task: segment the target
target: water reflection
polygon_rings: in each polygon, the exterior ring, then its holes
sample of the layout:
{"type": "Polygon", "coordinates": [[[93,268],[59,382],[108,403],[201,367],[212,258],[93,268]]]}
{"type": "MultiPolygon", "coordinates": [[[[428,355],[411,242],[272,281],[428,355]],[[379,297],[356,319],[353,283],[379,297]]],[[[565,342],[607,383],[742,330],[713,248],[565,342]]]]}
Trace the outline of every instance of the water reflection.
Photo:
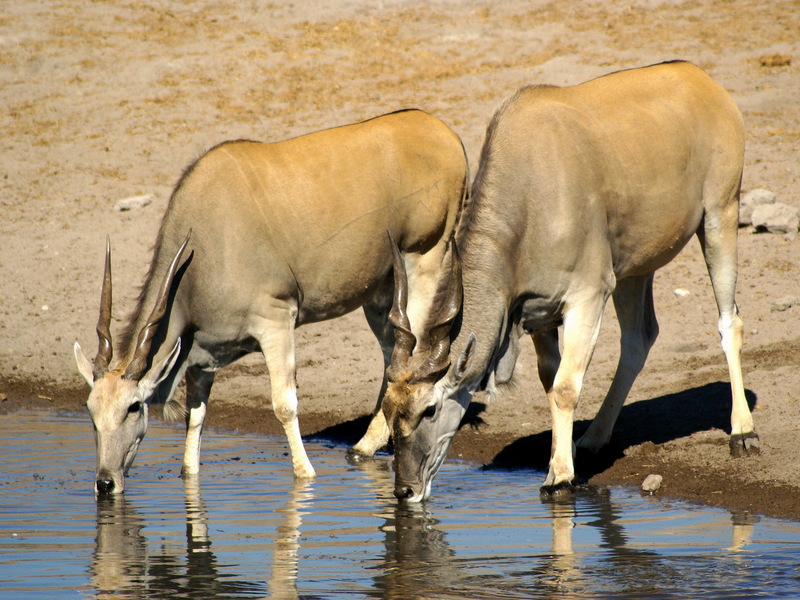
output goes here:
{"type": "MultiPolygon", "coordinates": [[[[79,481],[62,475],[63,465],[51,460],[56,452],[82,469],[81,457],[87,456],[84,420],[59,422],[57,437],[49,420],[31,417],[0,420],[0,457],[6,458],[0,471],[0,597],[83,598],[319,598],[366,597],[395,599],[448,598],[641,598],[752,598],[769,589],[771,596],[795,597],[800,525],[759,518],[748,513],[707,510],[616,490],[581,488],[573,501],[542,504],[528,473],[478,471],[463,465],[444,465],[439,493],[428,505],[412,510],[399,506],[393,496],[389,462],[375,459],[353,470],[330,447],[316,449],[320,478],[300,486],[270,468],[274,458],[267,451],[248,461],[240,458],[253,451],[251,438],[218,436],[209,443],[202,490],[197,480],[164,477],[163,462],[172,461],[173,446],[165,442],[163,452],[152,447],[138,467],[136,493],[95,502],[79,481]]],[[[283,460],[278,446],[275,461],[283,460]]]]}
{"type": "Polygon", "coordinates": [[[588,512],[595,517],[584,524],[596,528],[600,536],[599,547],[606,550],[598,566],[604,577],[605,585],[611,589],[625,589],[628,593],[653,594],[665,587],[669,587],[674,577],[674,573],[664,562],[660,554],[650,549],[630,546],[628,534],[623,526],[623,508],[613,501],[610,488],[588,488],[583,491],[583,501],[587,503],[588,512]]]}
{"type": "MultiPolygon", "coordinates": [[[[240,598],[244,596],[264,596],[267,590],[266,585],[232,580],[220,571],[208,532],[207,513],[197,478],[187,478],[185,482],[186,530],[186,552],[178,552],[169,544],[152,545],[144,533],[149,524],[127,498],[121,495],[101,498],[97,503],[97,524],[96,545],[91,568],[92,583],[97,591],[95,597],[99,600],[126,598],[186,598],[209,599],[240,598]]],[[[295,547],[293,564],[296,577],[297,552],[295,547]]],[[[293,595],[278,597],[297,598],[296,582],[293,595]]],[[[282,562],[277,571],[286,570],[282,562]]],[[[291,527],[295,533],[298,527],[291,527]]]]}
{"type": "Polygon", "coordinates": [[[382,591],[382,597],[394,600],[411,600],[451,596],[461,576],[454,552],[448,543],[446,533],[437,527],[439,523],[430,513],[420,507],[410,508],[399,506],[394,509],[394,514],[387,518],[381,529],[385,534],[385,562],[375,578],[375,588],[382,591]]]}
{"type": "Polygon", "coordinates": [[[300,528],[302,524],[302,512],[299,507],[315,499],[311,482],[296,482],[285,505],[276,511],[282,518],[277,530],[274,546],[271,573],[269,581],[270,598],[277,600],[295,600],[299,598],[298,585],[298,575],[300,528]]]}
{"type": "Polygon", "coordinates": [[[552,591],[559,593],[575,593],[575,582],[580,581],[579,563],[577,555],[573,548],[573,533],[577,512],[575,498],[564,501],[560,500],[546,503],[548,507],[552,521],[552,554],[543,566],[546,576],[543,580],[543,584],[552,591]]]}
{"type": "Polygon", "coordinates": [[[123,497],[109,497],[100,499],[97,503],[97,526],[96,545],[91,569],[93,586],[97,589],[97,598],[104,600],[120,593],[124,594],[137,589],[137,583],[143,580],[147,571],[147,541],[141,530],[145,527],[145,522],[123,497]]]}
{"type": "MultiPolygon", "coordinates": [[[[374,586],[380,597],[395,600],[420,600],[434,597],[439,598],[476,597],[489,592],[509,597],[531,596],[546,598],[615,596],[620,597],[669,597],[687,589],[686,574],[705,564],[718,575],[710,578],[721,586],[735,569],[735,565],[720,569],[716,561],[705,558],[674,566],[674,557],[664,555],[639,543],[630,543],[631,535],[626,531],[623,507],[614,501],[611,489],[583,488],[575,499],[543,503],[550,522],[550,552],[507,555],[501,545],[484,548],[484,552],[474,557],[464,557],[451,547],[446,523],[424,507],[395,506],[381,527],[385,535],[385,560],[374,579],[374,586]],[[587,529],[594,530],[599,540],[595,545],[598,551],[587,553],[585,547],[575,550],[576,527],[581,527],[581,538],[594,537],[587,534],[587,529]]],[[[756,519],[747,513],[732,513],[732,549],[740,551],[750,543],[756,519]]],[[[639,519],[626,519],[636,528],[639,519]]],[[[648,521],[657,519],[651,515],[642,520],[648,521]]],[[[544,531],[532,526],[531,532],[544,531]]]]}
{"type": "Polygon", "coordinates": [[[731,512],[732,532],[732,542],[728,550],[735,552],[741,552],[746,550],[747,545],[751,543],[754,530],[754,525],[760,521],[760,517],[745,510],[735,510],[731,512]]]}
{"type": "Polygon", "coordinates": [[[394,483],[389,461],[369,460],[358,464],[358,471],[367,477],[369,487],[379,506],[383,505],[383,510],[379,515],[383,520],[378,529],[383,532],[385,553],[374,577],[374,589],[379,592],[379,597],[394,600],[412,600],[447,597],[453,593],[453,589],[460,576],[454,553],[447,540],[447,534],[439,528],[440,523],[424,505],[399,505],[392,492],[394,483]]]}
{"type": "Polygon", "coordinates": [[[281,517],[273,540],[268,583],[246,583],[231,579],[230,573],[222,573],[209,536],[208,514],[197,478],[185,478],[184,483],[186,518],[186,554],[170,551],[169,544],[160,544],[155,554],[144,532],[149,525],[128,499],[121,495],[100,499],[97,504],[97,533],[91,573],[98,600],[126,598],[215,598],[268,597],[275,600],[296,600],[299,596],[297,581],[302,513],[301,506],[315,499],[311,482],[296,483],[285,504],[274,512],[281,517]]]}
{"type": "MultiPolygon", "coordinates": [[[[550,531],[549,552],[504,554],[501,547],[485,547],[473,557],[456,551],[449,539],[453,531],[426,506],[401,506],[391,500],[391,474],[386,464],[377,462],[361,467],[378,504],[378,528],[383,537],[383,559],[372,568],[372,596],[395,600],[472,597],[490,591],[512,597],[534,593],[538,597],[584,597],[615,592],[627,597],[648,594],[654,597],[680,588],[681,571],[671,568],[663,555],[649,549],[630,546],[622,512],[608,489],[583,489],[576,499],[543,504],[550,525],[545,528],[531,522],[532,535],[550,531]],[[595,529],[600,541],[595,545],[603,551],[598,561],[587,561],[586,553],[574,547],[577,527],[595,529]]],[[[247,582],[230,573],[231,565],[220,566],[209,531],[208,513],[197,478],[184,480],[186,529],[184,548],[148,540],[147,532],[154,524],[143,517],[130,500],[123,496],[106,497],[97,502],[97,533],[91,568],[92,587],[98,600],[126,598],[230,598],[257,597],[290,600],[300,599],[303,581],[299,579],[303,517],[313,506],[315,498],[313,483],[296,484],[289,492],[287,500],[273,512],[279,517],[271,543],[271,564],[264,566],[265,582],[247,582]]],[[[744,511],[731,514],[731,551],[742,552],[748,547],[758,518],[744,511]]]]}

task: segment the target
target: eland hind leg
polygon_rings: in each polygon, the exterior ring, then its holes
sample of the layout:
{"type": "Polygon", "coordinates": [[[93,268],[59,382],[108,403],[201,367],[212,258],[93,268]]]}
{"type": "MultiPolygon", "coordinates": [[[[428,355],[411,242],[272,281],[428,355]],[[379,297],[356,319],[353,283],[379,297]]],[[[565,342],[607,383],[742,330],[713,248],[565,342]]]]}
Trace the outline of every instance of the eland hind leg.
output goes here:
{"type": "Polygon", "coordinates": [[[295,337],[294,332],[297,315],[297,306],[289,305],[284,307],[276,307],[268,315],[255,318],[254,336],[258,341],[266,361],[271,383],[271,396],[274,413],[282,425],[289,444],[292,460],[294,476],[299,479],[315,478],[315,471],[307,455],[301,438],[297,411],[298,407],[296,377],[295,337]]]}
{"type": "Polygon", "coordinates": [[[706,214],[698,234],[711,281],[718,311],[718,329],[724,354],[728,365],[732,396],[730,452],[734,456],[760,453],[759,437],[755,432],[752,417],[745,394],[741,366],[741,353],[743,333],[743,323],[738,313],[738,308],[735,302],[735,289],[737,277],[737,254],[738,212],[737,194],[712,218],[706,214]]]}
{"type": "MultiPolygon", "coordinates": [[[[384,360],[384,370],[383,379],[375,411],[367,431],[360,441],[347,454],[352,461],[371,456],[388,443],[390,431],[381,408],[382,401],[387,385],[387,370],[391,362],[395,342],[394,329],[387,318],[392,306],[394,290],[394,275],[391,271],[375,294],[363,307],[369,325],[380,344],[384,360]]],[[[407,272],[409,292],[407,312],[412,329],[418,340],[422,337],[424,327],[430,308],[431,299],[435,297],[440,278],[450,272],[442,267],[442,262],[447,254],[448,240],[441,240],[438,244],[424,254],[410,252],[403,255],[407,272]]]]}
{"type": "Polygon", "coordinates": [[[655,342],[659,331],[654,308],[652,287],[654,274],[640,276],[619,280],[612,296],[620,327],[620,354],[617,368],[608,392],[597,414],[587,430],[576,443],[578,447],[596,454],[609,443],[615,423],[633,384],[644,365],[649,352],[655,342]]]}
{"type": "Polygon", "coordinates": [[[387,445],[390,433],[384,414],[381,409],[383,397],[387,387],[387,370],[390,364],[394,345],[394,330],[387,317],[392,306],[393,284],[393,277],[391,273],[373,297],[362,307],[369,326],[379,343],[381,348],[383,359],[383,377],[374,412],[367,430],[364,435],[348,452],[348,459],[357,463],[360,459],[372,457],[379,450],[387,445]]]}

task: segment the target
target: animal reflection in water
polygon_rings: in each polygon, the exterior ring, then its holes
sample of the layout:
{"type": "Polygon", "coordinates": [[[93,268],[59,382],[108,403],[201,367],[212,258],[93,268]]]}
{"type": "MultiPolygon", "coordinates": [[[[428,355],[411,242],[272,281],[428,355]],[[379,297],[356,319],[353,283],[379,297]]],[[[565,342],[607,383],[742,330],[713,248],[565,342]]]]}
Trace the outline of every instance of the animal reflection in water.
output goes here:
{"type": "MultiPolygon", "coordinates": [[[[582,597],[597,597],[597,585],[601,580],[608,589],[623,590],[626,597],[661,589],[681,589],[682,572],[672,568],[668,559],[653,550],[630,547],[624,527],[620,524],[623,514],[612,500],[610,490],[585,487],[578,492],[581,513],[594,514],[597,518],[581,524],[598,530],[604,557],[599,565],[589,565],[586,557],[573,549],[573,535],[579,515],[575,496],[546,503],[552,522],[551,553],[512,557],[514,577],[508,577],[508,556],[458,557],[450,547],[448,535],[434,516],[419,505],[397,506],[382,528],[385,533],[386,559],[385,567],[375,581],[375,587],[384,590],[383,597],[422,600],[433,597],[475,597],[482,590],[491,589],[501,597],[506,589],[510,598],[529,593],[533,597],[567,596],[582,597]]],[[[750,543],[756,518],[748,513],[734,512],[732,518],[731,551],[740,551],[750,543]]],[[[712,578],[728,585],[731,572],[714,574],[712,578]]]]}
{"type": "MultiPolygon", "coordinates": [[[[481,549],[479,557],[459,556],[448,540],[450,534],[434,514],[421,505],[398,505],[393,501],[391,472],[385,462],[371,460],[359,466],[382,509],[377,526],[384,536],[384,550],[373,578],[373,589],[383,598],[423,599],[433,597],[473,596],[486,588],[502,593],[506,586],[509,593],[591,594],[594,577],[586,568],[593,569],[605,583],[632,593],[638,585],[651,590],[673,585],[680,574],[673,572],[665,558],[654,551],[629,547],[620,509],[615,506],[609,490],[583,487],[576,497],[546,504],[552,524],[551,552],[512,557],[517,577],[507,578],[508,555],[491,556],[491,548],[481,549]],[[606,566],[588,566],[584,557],[572,547],[576,522],[598,530],[606,566]],[[583,513],[597,516],[592,520],[580,519],[583,513]]],[[[246,582],[220,566],[209,531],[213,531],[197,481],[185,481],[186,537],[185,553],[176,551],[174,545],[152,543],[144,532],[152,526],[136,509],[133,503],[123,496],[107,496],[97,503],[97,537],[91,572],[98,599],[184,596],[215,598],[264,597],[280,600],[294,600],[304,595],[302,573],[302,516],[310,511],[315,499],[312,482],[296,482],[283,506],[275,512],[280,516],[271,545],[271,561],[264,581],[246,582]]],[[[746,513],[733,513],[731,551],[741,550],[751,541],[754,519],[746,513]]],[[[543,529],[531,526],[532,535],[543,529]]]]}
{"type": "Polygon", "coordinates": [[[98,592],[97,598],[141,598],[145,593],[182,596],[191,593],[191,597],[213,598],[267,596],[277,600],[298,598],[297,582],[300,527],[302,522],[300,508],[303,503],[313,499],[310,482],[297,482],[284,506],[276,511],[282,516],[273,542],[272,561],[268,583],[251,583],[233,579],[228,573],[223,574],[212,548],[206,509],[196,479],[187,479],[185,483],[186,531],[186,556],[170,552],[171,546],[151,544],[144,534],[146,521],[124,496],[108,496],[98,500],[96,548],[92,568],[92,581],[98,592]]]}

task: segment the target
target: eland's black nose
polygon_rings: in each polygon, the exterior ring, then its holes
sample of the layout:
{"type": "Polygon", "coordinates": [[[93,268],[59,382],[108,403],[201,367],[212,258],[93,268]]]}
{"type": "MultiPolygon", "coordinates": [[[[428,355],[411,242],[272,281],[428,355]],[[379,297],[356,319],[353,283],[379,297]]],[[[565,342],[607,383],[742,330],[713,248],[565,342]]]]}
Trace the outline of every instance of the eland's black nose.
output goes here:
{"type": "Polygon", "coordinates": [[[413,496],[414,493],[412,488],[407,486],[395,487],[394,494],[398,500],[403,500],[413,496]]]}
{"type": "Polygon", "coordinates": [[[108,494],[113,492],[115,485],[113,480],[109,479],[98,479],[96,482],[96,489],[98,493],[103,494],[108,494]]]}

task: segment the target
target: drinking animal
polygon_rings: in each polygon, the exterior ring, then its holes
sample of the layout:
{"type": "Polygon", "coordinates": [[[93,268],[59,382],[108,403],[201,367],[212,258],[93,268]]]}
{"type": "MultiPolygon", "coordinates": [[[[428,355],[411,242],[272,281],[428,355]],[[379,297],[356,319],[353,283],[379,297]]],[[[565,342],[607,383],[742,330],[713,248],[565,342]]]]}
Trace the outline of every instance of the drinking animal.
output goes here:
{"type": "Polygon", "coordinates": [[[510,379],[517,359],[519,336],[530,333],[537,354],[538,372],[550,405],[553,437],[549,469],[542,491],[552,494],[573,484],[573,416],[609,295],[613,300],[621,330],[621,351],[617,369],[603,405],[577,446],[596,452],[608,443],[622,405],[658,334],[652,291],[653,273],[673,259],[692,236],[697,235],[702,247],[718,309],[718,327],[733,389],[730,448],[734,454],[758,452],[758,440],[744,392],[740,361],[743,327],[734,298],[737,270],[738,201],[743,165],[744,134],[742,118],[731,96],[698,67],[683,61],[618,72],[572,87],[534,86],[521,89],[496,112],[488,128],[470,201],[456,231],[457,244],[449,249],[422,339],[410,333],[403,303],[405,280],[401,261],[396,267],[398,295],[393,310],[399,338],[383,408],[393,433],[397,496],[414,502],[425,498],[474,392],[510,379]],[[558,327],[563,327],[563,352],[559,351],[558,327]]]}
{"type": "MultiPolygon", "coordinates": [[[[200,440],[215,371],[248,353],[262,351],[270,374],[272,406],[288,437],[295,477],[308,478],[316,475],[303,447],[298,426],[294,329],[299,325],[338,317],[362,306],[388,364],[395,339],[386,317],[392,302],[391,253],[386,231],[392,231],[416,284],[409,302],[414,315],[428,290],[464,201],[468,183],[466,155],[459,137],[441,121],[419,110],[406,110],[276,143],[233,141],[214,147],[187,169],[174,190],[160,228],[151,265],[136,306],[112,353],[110,252],[107,248],[98,331],[100,349],[92,362],[75,342],[75,355],[80,372],[92,388],[87,404],[94,425],[97,453],[96,492],[117,493],[124,491],[125,477],[147,428],[148,404],[167,401],[166,409],[174,408],[173,392],[186,374],[186,438],[182,472],[188,476],[198,473],[200,440]]],[[[369,456],[387,442],[388,430],[382,412],[377,409],[368,431],[353,450],[369,456]]]]}

